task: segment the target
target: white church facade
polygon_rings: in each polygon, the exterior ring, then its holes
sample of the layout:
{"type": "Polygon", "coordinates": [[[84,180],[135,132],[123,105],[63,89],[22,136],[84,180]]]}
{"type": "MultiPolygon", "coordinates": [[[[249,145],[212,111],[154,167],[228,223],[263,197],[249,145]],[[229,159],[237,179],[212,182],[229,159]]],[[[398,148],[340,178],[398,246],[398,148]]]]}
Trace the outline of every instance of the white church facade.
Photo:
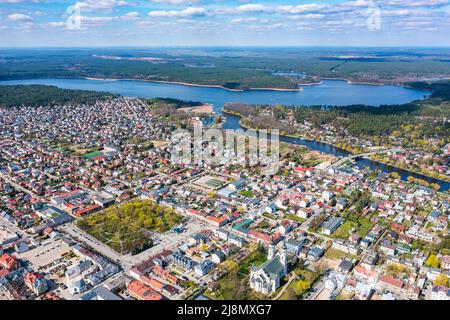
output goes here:
{"type": "Polygon", "coordinates": [[[254,290],[260,293],[265,294],[270,294],[274,292],[279,288],[281,280],[287,273],[287,250],[285,245],[280,249],[276,253],[275,246],[271,245],[268,251],[268,259],[265,263],[258,267],[252,267],[250,277],[250,287],[254,290]]]}

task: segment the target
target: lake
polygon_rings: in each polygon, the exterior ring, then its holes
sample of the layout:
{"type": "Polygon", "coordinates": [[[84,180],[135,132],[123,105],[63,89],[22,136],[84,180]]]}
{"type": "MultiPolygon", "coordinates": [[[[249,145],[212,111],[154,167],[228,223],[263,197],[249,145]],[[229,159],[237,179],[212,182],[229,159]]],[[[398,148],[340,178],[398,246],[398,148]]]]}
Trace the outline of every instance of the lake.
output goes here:
{"type": "MultiPolygon", "coordinates": [[[[287,91],[253,90],[236,92],[218,88],[189,86],[174,84],[127,80],[60,79],[53,78],[51,79],[35,79],[0,81],[0,85],[29,84],[53,85],[61,88],[86,90],[103,91],[134,97],[152,98],[156,97],[167,98],[172,98],[191,101],[199,101],[212,104],[216,113],[220,113],[221,108],[225,103],[234,102],[253,104],[265,104],[302,105],[306,106],[315,105],[332,105],[337,106],[357,104],[365,104],[375,106],[387,104],[400,104],[422,99],[428,94],[423,91],[391,85],[369,85],[351,84],[346,81],[326,80],[317,85],[304,86],[302,91],[287,91]]],[[[356,161],[359,167],[368,167],[386,172],[398,172],[404,181],[410,175],[424,179],[430,183],[437,182],[441,187],[441,191],[449,190],[450,182],[441,181],[365,159],[361,159],[356,161]]],[[[342,157],[349,153],[335,147],[319,142],[287,137],[280,137],[281,141],[307,146],[311,149],[342,157]]],[[[238,117],[227,115],[223,129],[236,129],[240,127],[238,117]]]]}
{"type": "Polygon", "coordinates": [[[183,100],[207,102],[214,105],[214,111],[219,112],[224,103],[237,102],[251,104],[258,104],[307,105],[340,105],[365,104],[376,106],[387,104],[400,104],[424,98],[427,92],[391,85],[366,85],[350,84],[345,81],[325,80],[319,85],[304,86],[304,91],[286,91],[252,90],[240,92],[231,91],[219,88],[187,86],[183,85],[129,80],[102,80],[80,79],[30,79],[24,80],[0,81],[0,84],[34,84],[53,85],[61,88],[103,91],[120,94],[124,96],[132,96],[148,98],[160,97],[165,98],[174,98],[183,100]]]}

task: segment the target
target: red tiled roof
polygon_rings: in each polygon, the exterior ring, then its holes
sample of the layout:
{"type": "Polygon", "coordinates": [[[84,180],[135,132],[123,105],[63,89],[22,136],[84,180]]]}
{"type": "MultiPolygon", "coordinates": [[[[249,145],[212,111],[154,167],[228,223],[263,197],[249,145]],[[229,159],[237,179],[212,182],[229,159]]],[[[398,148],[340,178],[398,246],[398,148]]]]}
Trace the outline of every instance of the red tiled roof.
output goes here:
{"type": "Polygon", "coordinates": [[[12,256],[6,253],[0,256],[0,265],[4,267],[6,269],[10,271],[13,269],[14,269],[16,263],[16,259],[12,256]]]}
{"type": "Polygon", "coordinates": [[[162,300],[162,296],[154,290],[140,282],[135,280],[135,281],[130,282],[128,286],[128,291],[136,298],[140,300],[162,300]]]}
{"type": "Polygon", "coordinates": [[[403,281],[396,279],[391,276],[386,275],[382,275],[381,277],[380,275],[379,281],[390,285],[401,289],[403,286],[403,281]]]}

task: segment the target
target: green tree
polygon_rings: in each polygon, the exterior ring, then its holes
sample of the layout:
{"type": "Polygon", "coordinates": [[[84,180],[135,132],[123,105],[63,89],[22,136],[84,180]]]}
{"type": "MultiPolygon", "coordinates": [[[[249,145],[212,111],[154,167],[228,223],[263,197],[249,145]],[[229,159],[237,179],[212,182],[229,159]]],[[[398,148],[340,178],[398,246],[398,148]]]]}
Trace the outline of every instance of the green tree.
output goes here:
{"type": "Polygon", "coordinates": [[[434,281],[434,285],[439,286],[441,285],[444,286],[448,287],[449,285],[449,278],[445,274],[441,274],[437,276],[434,281]]]}
{"type": "Polygon", "coordinates": [[[306,292],[306,291],[310,289],[311,285],[310,283],[304,280],[299,280],[296,286],[297,291],[297,295],[301,295],[306,292]]]}
{"type": "Polygon", "coordinates": [[[440,261],[438,257],[434,255],[430,255],[427,260],[426,263],[427,266],[434,268],[439,268],[440,264],[440,261]]]}

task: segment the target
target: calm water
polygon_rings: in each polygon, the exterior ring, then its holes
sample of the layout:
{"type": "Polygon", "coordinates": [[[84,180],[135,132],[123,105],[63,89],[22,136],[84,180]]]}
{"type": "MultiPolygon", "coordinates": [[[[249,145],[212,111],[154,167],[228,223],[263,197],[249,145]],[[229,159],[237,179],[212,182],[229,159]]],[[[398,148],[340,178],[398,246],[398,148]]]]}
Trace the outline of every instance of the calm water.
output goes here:
{"type": "MultiPolygon", "coordinates": [[[[77,79],[30,79],[24,80],[0,81],[0,84],[34,84],[53,85],[61,88],[104,91],[120,94],[124,96],[132,96],[148,98],[160,97],[205,102],[213,105],[215,110],[218,114],[223,104],[230,102],[238,102],[251,104],[316,105],[337,105],[366,104],[376,106],[387,104],[399,104],[421,99],[427,96],[425,92],[397,86],[377,86],[350,84],[344,81],[338,81],[328,80],[319,85],[305,86],[303,91],[290,92],[280,91],[257,90],[241,92],[234,92],[218,88],[196,87],[179,85],[127,80],[99,80],[77,79]]],[[[437,182],[441,187],[441,191],[450,190],[450,183],[430,178],[368,160],[364,159],[356,161],[361,168],[368,167],[386,172],[397,171],[404,180],[410,175],[424,179],[430,182],[437,182]]],[[[323,143],[290,137],[280,137],[281,141],[307,146],[311,149],[342,157],[348,155],[348,152],[323,143]]],[[[228,116],[223,129],[234,129],[239,128],[239,117],[228,116]]]]}
{"type": "Polygon", "coordinates": [[[423,98],[426,94],[425,92],[396,86],[377,86],[348,84],[344,81],[324,81],[319,85],[305,86],[303,91],[295,91],[291,92],[279,91],[258,90],[239,92],[233,92],[219,88],[197,87],[139,81],[128,81],[73,79],[31,79],[28,80],[0,81],[0,84],[36,84],[53,85],[61,88],[106,91],[123,95],[150,98],[156,97],[167,98],[173,98],[191,101],[199,101],[213,104],[216,112],[220,111],[221,107],[228,102],[238,102],[252,104],[313,105],[336,105],[369,104],[375,106],[386,104],[400,104],[423,98]]]}

